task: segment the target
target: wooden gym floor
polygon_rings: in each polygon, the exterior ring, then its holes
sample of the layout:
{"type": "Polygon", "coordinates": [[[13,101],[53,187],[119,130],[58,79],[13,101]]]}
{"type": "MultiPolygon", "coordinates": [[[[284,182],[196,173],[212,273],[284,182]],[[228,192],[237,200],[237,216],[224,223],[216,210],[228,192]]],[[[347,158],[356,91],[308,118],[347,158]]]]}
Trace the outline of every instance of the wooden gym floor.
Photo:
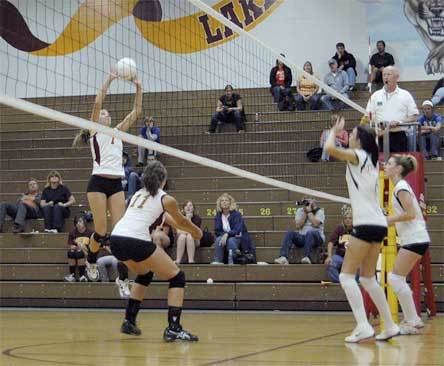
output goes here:
{"type": "Polygon", "coordinates": [[[161,337],[165,324],[166,312],[142,312],[138,320],[144,334],[138,338],[119,334],[123,311],[36,311],[0,310],[1,330],[0,345],[1,349],[0,365],[11,366],[47,365],[90,366],[190,365],[195,366],[228,365],[282,366],[287,365],[348,365],[352,366],[383,365],[444,365],[444,317],[439,316],[427,321],[421,335],[396,337],[389,342],[370,342],[357,345],[346,345],[342,340],[352,329],[354,325],[351,313],[285,313],[263,312],[185,312],[182,321],[185,327],[200,336],[200,341],[196,343],[164,343],[161,337]]]}

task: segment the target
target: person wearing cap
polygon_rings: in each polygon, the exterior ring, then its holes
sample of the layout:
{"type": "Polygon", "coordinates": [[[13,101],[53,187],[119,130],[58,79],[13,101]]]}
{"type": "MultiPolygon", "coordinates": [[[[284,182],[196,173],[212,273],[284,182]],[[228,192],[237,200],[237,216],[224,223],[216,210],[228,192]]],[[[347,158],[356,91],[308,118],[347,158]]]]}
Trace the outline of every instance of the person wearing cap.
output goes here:
{"type": "Polygon", "coordinates": [[[442,122],[442,116],[434,112],[434,107],[432,101],[426,99],[422,104],[423,115],[422,113],[419,117],[418,120],[421,126],[421,137],[420,135],[422,151],[425,159],[430,160],[430,159],[434,160],[438,158],[439,154],[440,133],[442,122]],[[429,144],[429,148],[427,148],[427,141],[429,144]]]}
{"type": "MultiPolygon", "coordinates": [[[[144,126],[141,128],[138,136],[151,141],[158,143],[160,143],[160,127],[155,126],[155,122],[152,116],[149,117],[145,116],[143,120],[144,126]]],[[[145,163],[146,159],[151,160],[155,159],[158,155],[157,151],[146,149],[142,146],[138,146],[138,165],[142,167],[145,163]]]]}
{"type": "Polygon", "coordinates": [[[211,134],[216,132],[216,129],[219,122],[226,123],[234,123],[236,127],[238,133],[244,132],[244,120],[242,98],[238,93],[234,93],[232,85],[226,85],[224,89],[226,93],[220,97],[217,103],[216,111],[213,113],[209,130],[206,134],[211,134]]]}
{"type": "Polygon", "coordinates": [[[399,76],[399,72],[397,68],[393,66],[384,67],[383,74],[384,87],[372,94],[367,104],[366,111],[372,125],[378,127],[379,145],[381,152],[383,148],[382,136],[384,128],[389,128],[389,134],[390,152],[404,152],[408,151],[408,141],[406,132],[410,127],[402,125],[406,123],[416,122],[419,114],[416,104],[411,94],[406,90],[399,88],[398,84],[399,76]]]}
{"type": "Polygon", "coordinates": [[[354,56],[346,51],[344,43],[340,42],[336,44],[336,53],[332,58],[336,60],[338,64],[338,69],[346,72],[348,77],[349,85],[349,91],[354,90],[356,82],[357,73],[356,68],[356,60],[354,56]]]}
{"type": "MultiPolygon", "coordinates": [[[[345,97],[348,98],[348,93],[350,86],[348,76],[346,72],[338,68],[338,62],[333,58],[327,62],[330,68],[330,72],[325,75],[324,79],[324,83],[332,88],[345,97]]],[[[333,96],[329,95],[324,95],[321,97],[321,101],[325,108],[329,110],[339,110],[345,107],[344,103],[333,96]]]]}

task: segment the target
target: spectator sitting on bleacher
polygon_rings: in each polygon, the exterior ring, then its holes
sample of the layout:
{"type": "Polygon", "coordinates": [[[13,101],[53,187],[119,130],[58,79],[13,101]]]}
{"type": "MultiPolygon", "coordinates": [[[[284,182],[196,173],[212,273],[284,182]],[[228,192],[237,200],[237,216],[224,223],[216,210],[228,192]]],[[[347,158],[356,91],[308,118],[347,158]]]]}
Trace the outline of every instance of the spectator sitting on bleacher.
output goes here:
{"type": "MultiPolygon", "coordinates": [[[[144,117],[144,127],[140,128],[139,137],[158,143],[160,143],[160,128],[157,126],[155,126],[155,122],[153,117],[144,117]]],[[[158,156],[158,152],[153,150],[146,149],[142,146],[138,146],[138,165],[143,166],[147,160],[154,160],[158,156]]]]}
{"type": "Polygon", "coordinates": [[[351,206],[346,206],[342,208],[343,223],[337,226],[333,233],[330,236],[327,246],[328,255],[324,262],[327,266],[327,274],[330,280],[335,283],[339,283],[339,277],[344,259],[345,253],[353,227],[351,206]],[[337,247],[334,255],[333,253],[333,247],[337,247]]]}
{"type": "Polygon", "coordinates": [[[122,184],[123,188],[127,193],[126,202],[130,201],[135,192],[141,188],[141,181],[139,175],[135,169],[131,165],[131,159],[127,152],[123,152],[122,162],[124,169],[125,176],[122,179],[122,184]]]}
{"type": "Polygon", "coordinates": [[[215,253],[213,261],[211,264],[223,264],[225,255],[228,254],[228,264],[233,264],[235,259],[239,253],[244,254],[248,253],[253,255],[255,258],[256,252],[255,247],[250,237],[242,215],[237,209],[236,203],[234,199],[231,195],[224,193],[217,199],[216,206],[217,212],[215,218],[215,234],[216,238],[215,243],[215,253]],[[231,250],[232,257],[231,259],[229,254],[231,250]]]}
{"type": "Polygon", "coordinates": [[[296,204],[302,206],[296,210],[295,219],[296,231],[288,230],[281,245],[280,256],[273,261],[277,264],[281,264],[285,265],[289,264],[288,258],[290,249],[293,245],[304,248],[304,255],[301,260],[301,263],[306,264],[311,264],[310,256],[313,248],[320,246],[325,241],[324,228],[325,216],[324,209],[318,208],[314,199],[306,198],[296,204]]]}
{"type": "Polygon", "coordinates": [[[88,280],[85,274],[86,266],[86,261],[87,245],[89,244],[90,238],[93,233],[87,226],[86,219],[82,216],[74,216],[74,227],[68,235],[68,241],[69,249],[67,253],[69,269],[70,274],[64,277],[64,280],[68,282],[73,282],[77,281],[83,282],[87,282],[88,280]],[[76,277],[76,269],[78,269],[78,277],[76,277]]]}
{"type": "MultiPolygon", "coordinates": [[[[322,161],[329,161],[330,158],[329,155],[325,149],[324,146],[332,127],[334,126],[339,118],[344,120],[344,117],[334,113],[331,116],[331,120],[329,128],[323,130],[320,139],[320,146],[323,150],[321,158],[322,161]]],[[[341,147],[348,147],[348,143],[349,137],[348,132],[344,129],[336,134],[335,142],[336,146],[341,147]]]]}
{"type": "MultiPolygon", "coordinates": [[[[310,105],[310,110],[314,110],[318,109],[319,102],[321,95],[319,92],[319,86],[315,83],[307,78],[302,74],[301,74],[298,80],[297,85],[297,91],[298,93],[295,97],[296,106],[297,110],[305,110],[307,105],[310,105]]],[[[308,61],[304,63],[303,70],[310,74],[314,76],[313,70],[312,63],[308,61]]]]}
{"type": "MultiPolygon", "coordinates": [[[[281,94],[283,93],[287,95],[291,90],[292,78],[292,74],[291,69],[284,64],[280,61],[276,59],[276,66],[273,67],[270,72],[270,91],[272,94],[274,103],[278,103],[281,99],[281,94]]],[[[282,53],[281,55],[285,57],[282,53]]]]}
{"type": "Polygon", "coordinates": [[[227,85],[224,90],[225,90],[225,94],[220,97],[217,103],[216,111],[214,112],[212,116],[210,128],[207,133],[211,134],[216,132],[216,129],[219,122],[228,123],[235,123],[236,128],[239,133],[244,132],[244,121],[243,106],[241,96],[238,94],[233,92],[233,88],[231,85],[227,85]]]}
{"type": "MultiPolygon", "coordinates": [[[[332,88],[345,97],[348,98],[348,92],[350,87],[347,74],[345,71],[338,69],[338,62],[334,59],[330,59],[328,62],[330,68],[330,72],[325,75],[324,79],[324,83],[332,88]]],[[[321,97],[321,101],[325,108],[329,110],[339,110],[345,107],[345,105],[342,101],[338,99],[333,96],[328,95],[324,95],[321,97]]]]}
{"type": "Polygon", "coordinates": [[[97,260],[97,264],[99,272],[99,278],[101,282],[110,282],[112,278],[116,277],[115,282],[119,292],[120,298],[127,298],[130,296],[130,292],[128,274],[128,269],[125,264],[121,262],[114,256],[112,254],[109,246],[105,245],[100,251],[99,257],[97,260]]]}
{"type": "Polygon", "coordinates": [[[441,135],[442,117],[438,114],[434,112],[433,103],[429,100],[427,100],[422,103],[423,113],[419,116],[418,121],[421,126],[421,140],[422,152],[425,159],[430,160],[435,160],[439,157],[440,141],[441,135]],[[427,142],[429,142],[429,148],[427,148],[427,142]]]}
{"type": "Polygon", "coordinates": [[[47,183],[42,193],[40,205],[41,206],[44,219],[45,232],[54,233],[61,232],[63,228],[65,219],[69,217],[70,213],[69,207],[73,205],[76,202],[74,197],[66,185],[63,185],[60,173],[56,171],[52,171],[48,174],[47,183]]]}
{"type": "Polygon", "coordinates": [[[432,93],[432,97],[431,102],[433,103],[433,107],[434,106],[440,105],[444,103],[444,78],[441,78],[436,84],[432,93]]]}
{"type": "Polygon", "coordinates": [[[336,52],[333,58],[337,61],[338,65],[338,69],[346,72],[348,77],[349,86],[349,90],[354,90],[356,82],[357,71],[356,70],[356,61],[353,55],[345,50],[345,46],[343,42],[336,43],[336,52]]]}
{"type": "Polygon", "coordinates": [[[27,191],[19,198],[15,204],[9,203],[0,203],[0,232],[2,232],[6,214],[10,216],[14,221],[12,232],[17,233],[24,232],[25,219],[35,219],[39,217],[40,213],[40,204],[41,196],[38,185],[37,180],[33,178],[30,178],[27,184],[27,191]]]}
{"type": "MultiPolygon", "coordinates": [[[[177,230],[177,234],[176,243],[177,247],[175,263],[179,265],[181,263],[185,248],[187,249],[188,263],[190,264],[195,262],[194,256],[196,248],[200,246],[200,241],[193,238],[190,233],[181,230],[177,230]]],[[[202,220],[199,215],[196,214],[194,205],[192,201],[186,201],[182,208],[182,213],[195,225],[200,228],[202,223],[202,220]]]]}
{"type": "Polygon", "coordinates": [[[385,51],[385,43],[383,40],[379,40],[376,45],[378,52],[372,55],[370,61],[371,69],[371,73],[369,77],[369,83],[383,84],[382,73],[385,67],[392,66],[395,64],[394,60],[392,55],[386,52],[385,51]]]}

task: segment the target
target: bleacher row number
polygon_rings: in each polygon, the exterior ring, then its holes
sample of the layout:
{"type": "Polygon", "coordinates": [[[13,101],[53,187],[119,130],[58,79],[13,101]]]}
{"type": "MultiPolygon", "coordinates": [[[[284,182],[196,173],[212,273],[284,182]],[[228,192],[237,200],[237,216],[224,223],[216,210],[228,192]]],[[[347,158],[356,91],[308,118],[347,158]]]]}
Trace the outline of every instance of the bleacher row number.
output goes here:
{"type": "Polygon", "coordinates": [[[434,205],[427,205],[426,207],[426,211],[427,215],[439,214],[438,213],[438,206],[434,205]]]}

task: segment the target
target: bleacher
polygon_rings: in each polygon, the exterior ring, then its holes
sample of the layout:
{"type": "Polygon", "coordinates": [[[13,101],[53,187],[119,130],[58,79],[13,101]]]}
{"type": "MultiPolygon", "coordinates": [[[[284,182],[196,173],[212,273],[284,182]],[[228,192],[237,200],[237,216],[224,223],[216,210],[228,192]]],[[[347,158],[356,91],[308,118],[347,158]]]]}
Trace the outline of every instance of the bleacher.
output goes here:
{"type": "MultiPolygon", "coordinates": [[[[278,112],[267,88],[240,90],[247,113],[247,134],[238,134],[228,125],[221,134],[205,135],[220,91],[202,91],[167,93],[144,93],[144,114],[154,115],[161,129],[162,143],[262,174],[303,186],[347,197],[344,163],[308,163],[305,154],[310,148],[318,146],[320,131],[328,125],[330,113],[325,111],[278,112]],[[260,123],[254,122],[255,113],[260,113],[260,123]]],[[[291,265],[209,266],[214,248],[199,248],[196,256],[197,264],[183,266],[188,282],[185,306],[189,308],[225,309],[328,310],[343,310],[348,308],[345,296],[339,285],[326,283],[326,268],[323,264],[299,265],[300,251],[295,250],[290,259],[291,265]],[[207,278],[212,278],[216,283],[206,284],[207,278]]],[[[37,230],[38,234],[11,234],[11,222],[7,222],[0,237],[0,281],[2,306],[83,307],[122,307],[125,300],[120,300],[113,283],[64,283],[63,276],[67,274],[66,253],[67,234],[42,234],[43,219],[27,221],[26,231],[37,230]]],[[[78,150],[70,147],[76,130],[64,124],[0,106],[1,116],[0,202],[14,202],[23,191],[28,177],[37,177],[42,189],[48,170],[57,169],[81,206],[73,207],[71,217],[87,206],[85,191],[92,165],[89,147],[78,150]]],[[[213,228],[213,217],[216,198],[225,190],[234,196],[243,212],[248,228],[257,247],[258,260],[272,263],[278,252],[285,231],[293,225],[294,203],[302,195],[270,187],[167,156],[161,156],[169,172],[168,191],[180,201],[193,200],[203,219],[203,227],[213,228]]],[[[426,179],[426,201],[429,208],[428,227],[431,237],[432,276],[439,310],[444,310],[444,161],[427,161],[425,165],[426,179]]],[[[85,118],[89,118],[94,96],[33,99],[38,103],[85,118]]],[[[104,107],[109,110],[115,123],[127,114],[134,95],[107,96],[104,107]]],[[[144,307],[165,307],[166,284],[156,281],[150,288],[144,307]]],[[[412,92],[418,105],[429,96],[435,82],[401,82],[402,87],[412,92]]],[[[318,205],[325,208],[327,236],[340,221],[340,204],[321,200],[318,205]]],[[[359,122],[361,115],[353,110],[343,110],[348,131],[359,122]]],[[[368,92],[352,92],[352,99],[365,107],[368,98],[368,92]]],[[[72,228],[72,219],[67,219],[65,232],[72,228]]],[[[128,151],[135,152],[135,148],[127,146],[128,151]]]]}

